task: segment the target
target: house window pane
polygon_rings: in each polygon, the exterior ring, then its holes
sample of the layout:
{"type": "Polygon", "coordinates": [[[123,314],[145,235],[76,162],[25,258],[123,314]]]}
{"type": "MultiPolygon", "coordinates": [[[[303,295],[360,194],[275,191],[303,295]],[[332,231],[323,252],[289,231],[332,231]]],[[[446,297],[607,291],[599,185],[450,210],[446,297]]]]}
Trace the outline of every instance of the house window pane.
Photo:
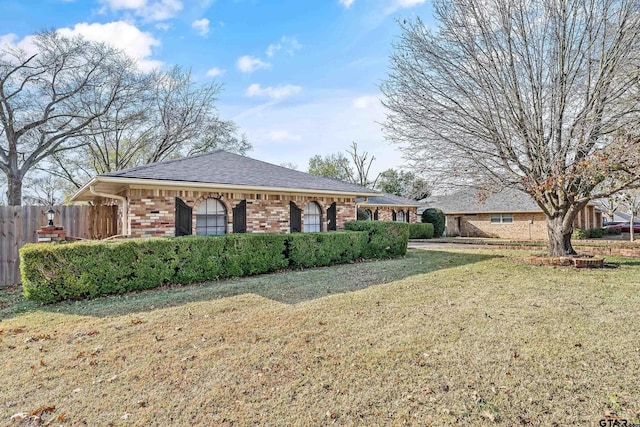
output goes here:
{"type": "Polygon", "coordinates": [[[198,207],[196,214],[196,235],[218,235],[226,233],[226,209],[223,203],[216,199],[210,198],[202,202],[198,207]]]}
{"type": "Polygon", "coordinates": [[[309,202],[306,206],[304,212],[304,232],[317,232],[321,231],[321,211],[319,205],[315,202],[309,202]]]}
{"type": "Polygon", "coordinates": [[[372,220],[373,218],[373,214],[371,210],[369,209],[368,209],[365,211],[367,215],[367,220],[372,220]]]}
{"type": "Polygon", "coordinates": [[[396,221],[401,222],[405,222],[404,211],[399,211],[396,216],[396,221]]]}
{"type": "Polygon", "coordinates": [[[490,222],[493,223],[513,223],[513,214],[491,214],[490,218],[490,222]]]}

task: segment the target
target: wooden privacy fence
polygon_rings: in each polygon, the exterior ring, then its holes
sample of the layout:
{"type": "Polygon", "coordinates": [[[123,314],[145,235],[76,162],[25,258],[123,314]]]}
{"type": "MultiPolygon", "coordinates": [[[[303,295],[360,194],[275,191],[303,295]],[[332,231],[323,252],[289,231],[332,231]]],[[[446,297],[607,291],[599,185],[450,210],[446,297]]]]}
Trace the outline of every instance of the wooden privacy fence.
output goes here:
{"type": "MultiPolygon", "coordinates": [[[[37,230],[48,223],[46,216],[49,206],[10,206],[8,207],[0,207],[0,287],[7,286],[20,283],[19,264],[19,249],[26,243],[38,241],[37,230]]],[[[66,235],[86,239],[102,239],[117,234],[118,219],[117,206],[88,206],[52,206],[55,212],[54,225],[63,227],[66,231],[66,235]]]]}

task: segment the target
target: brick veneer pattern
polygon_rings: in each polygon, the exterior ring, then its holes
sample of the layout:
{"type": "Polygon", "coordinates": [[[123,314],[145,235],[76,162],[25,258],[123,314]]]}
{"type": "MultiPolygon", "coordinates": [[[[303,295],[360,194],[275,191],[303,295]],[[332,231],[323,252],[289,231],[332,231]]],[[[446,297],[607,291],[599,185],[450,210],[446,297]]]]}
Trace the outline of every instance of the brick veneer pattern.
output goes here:
{"type": "MultiPolygon", "coordinates": [[[[417,213],[417,208],[405,208],[401,209],[385,206],[377,207],[379,221],[393,221],[393,211],[397,212],[402,209],[405,213],[409,210],[409,223],[417,223],[421,222],[421,217],[417,213]]],[[[366,207],[373,212],[377,211],[375,207],[366,207]]]]}
{"type": "Polygon", "coordinates": [[[315,201],[322,209],[322,229],[327,230],[327,223],[326,212],[332,203],[336,201],[336,221],[338,230],[343,229],[346,221],[354,220],[356,216],[356,210],[353,198],[305,196],[301,195],[212,192],[182,190],[130,189],[129,194],[129,218],[132,237],[171,236],[175,235],[175,197],[182,199],[185,203],[193,208],[193,234],[195,234],[195,217],[198,207],[202,201],[210,197],[218,199],[224,204],[227,212],[227,232],[232,232],[232,208],[243,200],[247,200],[247,233],[289,233],[290,200],[303,210],[302,222],[304,228],[304,210],[308,202],[315,201]]]}

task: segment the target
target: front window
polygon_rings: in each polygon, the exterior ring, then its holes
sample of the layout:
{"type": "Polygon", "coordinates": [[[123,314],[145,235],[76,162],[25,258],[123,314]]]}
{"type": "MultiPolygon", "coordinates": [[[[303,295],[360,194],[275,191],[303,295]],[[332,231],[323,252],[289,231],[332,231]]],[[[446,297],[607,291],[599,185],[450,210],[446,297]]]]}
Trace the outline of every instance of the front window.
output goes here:
{"type": "Polygon", "coordinates": [[[502,223],[513,223],[513,214],[491,214],[490,218],[490,222],[493,223],[497,224],[502,223]]]}
{"type": "Polygon", "coordinates": [[[398,210],[396,217],[396,221],[401,222],[405,222],[405,216],[404,211],[400,210],[399,212],[398,210]]]}
{"type": "Polygon", "coordinates": [[[365,210],[365,211],[367,218],[367,220],[372,220],[373,218],[373,214],[371,210],[369,209],[365,210]]]}
{"type": "Polygon", "coordinates": [[[226,209],[223,203],[216,199],[211,198],[203,201],[198,207],[196,215],[196,235],[220,235],[226,233],[226,209]]]}
{"type": "Polygon", "coordinates": [[[304,232],[317,232],[321,231],[321,210],[319,206],[316,202],[309,202],[306,206],[304,213],[304,232]]]}

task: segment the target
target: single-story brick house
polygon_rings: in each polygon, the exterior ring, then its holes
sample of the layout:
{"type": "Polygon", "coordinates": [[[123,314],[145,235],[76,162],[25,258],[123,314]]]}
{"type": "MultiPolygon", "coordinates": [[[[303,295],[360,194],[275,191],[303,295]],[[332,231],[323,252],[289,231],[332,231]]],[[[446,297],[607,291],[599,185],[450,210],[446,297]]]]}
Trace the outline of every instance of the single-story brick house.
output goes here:
{"type": "Polygon", "coordinates": [[[198,235],[234,233],[278,233],[341,230],[346,221],[356,220],[356,197],[365,199],[381,194],[361,186],[326,177],[316,176],[220,150],[208,153],[150,164],[96,176],[72,197],[72,201],[99,204],[118,204],[122,221],[119,227],[120,234],[136,237],[198,235]]]}
{"type": "MultiPolygon", "coordinates": [[[[447,196],[433,197],[424,201],[429,207],[441,209],[445,214],[446,220],[445,236],[454,237],[491,237],[526,240],[548,240],[548,234],[545,214],[530,196],[520,191],[505,189],[500,192],[491,194],[484,200],[479,199],[477,190],[471,189],[466,189],[447,196]]],[[[602,223],[602,214],[592,202],[580,212],[574,223],[574,227],[587,229],[600,227],[602,223]]]]}
{"type": "Polygon", "coordinates": [[[418,208],[426,207],[426,205],[417,201],[387,193],[383,193],[380,195],[370,196],[366,198],[356,198],[357,207],[366,213],[369,220],[394,221],[417,223],[421,222],[421,217],[418,213],[418,208]]]}

